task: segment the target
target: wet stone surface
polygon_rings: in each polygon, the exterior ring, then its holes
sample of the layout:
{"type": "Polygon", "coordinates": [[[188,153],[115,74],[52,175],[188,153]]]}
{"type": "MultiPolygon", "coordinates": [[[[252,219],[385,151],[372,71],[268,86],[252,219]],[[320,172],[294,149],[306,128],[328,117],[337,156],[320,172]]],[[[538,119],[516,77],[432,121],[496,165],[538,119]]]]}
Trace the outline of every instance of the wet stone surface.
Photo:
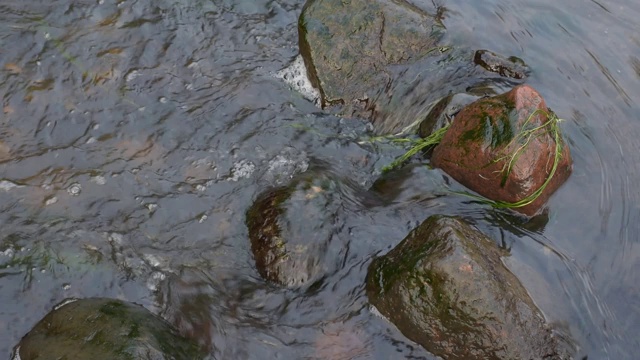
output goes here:
{"type": "Polygon", "coordinates": [[[327,107],[339,104],[340,114],[347,117],[359,117],[370,119],[379,133],[385,134],[398,132],[428,116],[429,103],[446,94],[465,91],[468,87],[485,82],[492,83],[491,77],[511,80],[513,84],[523,81],[529,72],[527,66],[515,57],[505,58],[491,52],[465,49],[454,43],[447,43],[446,32],[441,17],[446,8],[437,6],[427,7],[423,4],[380,0],[368,1],[311,0],[307,2],[299,19],[300,52],[304,60],[311,83],[319,90],[322,106],[327,107]]]}
{"type": "MultiPolygon", "coordinates": [[[[174,0],[60,1],[3,1],[0,5],[0,276],[0,358],[9,359],[15,346],[56,304],[67,298],[112,298],[143,305],[197,343],[213,359],[252,359],[349,358],[360,359],[437,358],[371,312],[364,282],[371,259],[389,251],[428,216],[443,213],[462,216],[510,251],[509,266],[515,273],[549,320],[566,328],[581,346],[575,358],[636,360],[639,346],[640,302],[639,181],[640,98],[638,28],[640,4],[634,0],[599,2],[538,0],[452,1],[385,1],[392,6],[411,3],[447,28],[438,43],[450,47],[439,54],[385,67],[391,81],[378,94],[365,94],[376,105],[370,120],[338,116],[340,106],[319,108],[300,56],[298,26],[305,0],[174,0]],[[409,166],[383,176],[381,169],[408,150],[376,136],[396,132],[425,117],[433,104],[452,94],[482,97],[504,93],[523,80],[502,76],[473,63],[477,48],[523,59],[531,70],[526,82],[539,90],[564,123],[560,124],[573,153],[574,174],[547,202],[544,222],[536,225],[456,194],[467,189],[417,155],[409,166]],[[289,184],[320,160],[339,186],[342,205],[335,231],[339,249],[347,249],[313,286],[291,289],[264,279],[257,270],[245,216],[261,193],[289,184]]],[[[454,98],[443,114],[457,116],[454,98]]]]}
{"type": "Polygon", "coordinates": [[[96,298],[65,301],[41,320],[20,342],[17,348],[19,355],[15,359],[28,360],[63,359],[92,360],[124,360],[135,359],[174,360],[182,359],[187,360],[204,359],[196,345],[183,338],[167,323],[141,306],[114,299],[96,298]]]}
{"type": "Polygon", "coordinates": [[[261,276],[268,281],[291,288],[311,285],[320,280],[328,273],[334,272],[345,257],[346,245],[338,236],[338,232],[343,223],[341,212],[345,200],[341,190],[342,185],[339,180],[330,174],[315,170],[311,170],[294,178],[288,185],[270,189],[261,194],[247,212],[246,219],[252,251],[257,269],[261,276]]]}
{"type": "Polygon", "coordinates": [[[459,219],[450,217],[432,216],[415,229],[396,247],[385,255],[374,260],[370,265],[367,280],[367,294],[372,304],[406,336],[424,347],[434,354],[446,359],[570,359],[569,353],[558,345],[557,340],[545,323],[543,316],[519,281],[502,263],[501,257],[509,255],[491,240],[459,219]]]}
{"type": "Polygon", "coordinates": [[[521,85],[502,95],[481,99],[467,106],[460,112],[440,143],[433,151],[432,165],[441,169],[465,186],[491,200],[516,203],[525,199],[542,188],[540,195],[529,203],[513,209],[527,215],[534,215],[539,212],[546,201],[570,176],[572,168],[572,160],[569,148],[562,136],[560,130],[555,123],[551,125],[554,116],[539,93],[529,85],[521,85]]]}

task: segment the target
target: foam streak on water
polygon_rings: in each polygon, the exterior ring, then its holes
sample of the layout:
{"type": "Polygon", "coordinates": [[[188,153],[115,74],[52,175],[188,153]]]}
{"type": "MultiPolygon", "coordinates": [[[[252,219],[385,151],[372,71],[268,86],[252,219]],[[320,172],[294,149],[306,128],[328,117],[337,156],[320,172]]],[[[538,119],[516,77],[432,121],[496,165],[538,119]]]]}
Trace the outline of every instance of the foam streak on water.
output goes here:
{"type": "Polygon", "coordinates": [[[304,59],[299,54],[292,63],[287,67],[279,71],[275,75],[276,77],[283,80],[294,90],[300,93],[306,99],[313,102],[318,106],[320,103],[320,93],[312,84],[307,75],[307,70],[304,63],[304,59]]]}

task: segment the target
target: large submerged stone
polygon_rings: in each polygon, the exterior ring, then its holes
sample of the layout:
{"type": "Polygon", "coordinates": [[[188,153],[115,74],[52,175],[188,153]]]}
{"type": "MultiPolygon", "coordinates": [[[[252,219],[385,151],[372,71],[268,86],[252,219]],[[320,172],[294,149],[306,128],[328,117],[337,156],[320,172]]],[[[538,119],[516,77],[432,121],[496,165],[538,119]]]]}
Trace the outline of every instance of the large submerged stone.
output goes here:
{"type": "Polygon", "coordinates": [[[513,209],[527,215],[535,215],[551,195],[556,190],[567,180],[571,172],[572,162],[569,148],[560,135],[557,137],[549,123],[553,116],[540,94],[529,85],[521,85],[502,95],[481,99],[463,108],[458,114],[439,145],[434,149],[431,161],[432,165],[440,168],[463,185],[491,200],[512,203],[521,201],[540,189],[550,179],[539,196],[531,204],[513,209]],[[554,172],[556,151],[560,151],[560,157],[554,172]]]}
{"type": "Polygon", "coordinates": [[[340,226],[339,211],[344,205],[339,181],[331,176],[317,171],[311,171],[295,177],[289,185],[270,189],[261,194],[247,212],[246,221],[257,270],[264,279],[283,286],[294,288],[312,284],[320,280],[339,265],[344,254],[345,247],[335,235],[340,226]]]}
{"type": "Polygon", "coordinates": [[[539,311],[518,279],[503,264],[500,257],[508,255],[492,241],[478,231],[457,218],[434,216],[426,220],[389,253],[373,261],[369,268],[366,288],[370,302],[406,336],[421,345],[435,355],[448,359],[561,359],[571,358],[566,354],[567,349],[559,344],[539,311]]]}
{"type": "Polygon", "coordinates": [[[80,360],[128,360],[132,359],[175,360],[203,359],[198,346],[183,338],[166,322],[141,306],[114,299],[100,298],[91,298],[73,301],[57,307],[43,318],[21,341],[17,348],[20,360],[69,359],[80,360]]]}

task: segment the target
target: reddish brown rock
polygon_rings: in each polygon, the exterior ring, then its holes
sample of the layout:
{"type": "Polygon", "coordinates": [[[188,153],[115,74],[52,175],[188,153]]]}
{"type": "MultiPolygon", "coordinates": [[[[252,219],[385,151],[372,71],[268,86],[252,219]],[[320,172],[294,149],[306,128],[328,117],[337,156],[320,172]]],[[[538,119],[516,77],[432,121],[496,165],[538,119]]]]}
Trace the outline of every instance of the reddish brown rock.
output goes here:
{"type": "Polygon", "coordinates": [[[560,146],[561,156],[555,173],[538,198],[528,205],[514,209],[526,215],[535,215],[554,191],[558,189],[571,174],[572,162],[569,149],[560,135],[558,145],[550,127],[546,126],[531,132],[532,136],[519,136],[523,130],[531,130],[548,122],[551,113],[540,94],[529,85],[519,85],[509,92],[495,97],[481,99],[465,107],[457,116],[441,142],[434,150],[431,161],[433,166],[440,168],[466,187],[491,200],[514,203],[524,199],[539,189],[549,177],[554,165],[556,146],[560,146]],[[506,171],[512,158],[511,169],[506,171]]]}

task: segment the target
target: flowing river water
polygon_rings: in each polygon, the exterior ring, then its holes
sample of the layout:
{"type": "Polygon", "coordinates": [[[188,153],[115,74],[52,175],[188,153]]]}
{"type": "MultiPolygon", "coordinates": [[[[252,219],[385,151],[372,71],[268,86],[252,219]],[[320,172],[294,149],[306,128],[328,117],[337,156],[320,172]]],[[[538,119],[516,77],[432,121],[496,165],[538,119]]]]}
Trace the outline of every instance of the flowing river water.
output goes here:
{"type": "Polygon", "coordinates": [[[322,111],[277,75],[297,58],[297,22],[304,0],[3,0],[0,4],[0,324],[0,357],[7,358],[22,336],[54,306],[69,297],[112,297],[142,304],[198,338],[216,359],[361,359],[434,358],[373,312],[364,293],[364,279],[370,259],[388,251],[430,214],[460,215],[511,251],[505,262],[528,290],[547,318],[578,346],[578,355],[594,359],[636,359],[640,346],[640,88],[640,1],[550,0],[416,1],[429,8],[444,7],[444,24],[461,46],[517,56],[532,68],[528,83],[540,91],[549,105],[564,121],[560,124],[574,157],[574,172],[568,181],[549,201],[547,217],[524,225],[506,213],[446,191],[453,186],[441,172],[422,166],[405,167],[372,197],[370,189],[384,167],[406,150],[395,145],[367,141],[373,130],[365,120],[343,119],[322,111]],[[342,266],[309,291],[282,290],[263,281],[255,269],[245,224],[245,212],[260,192],[310,168],[319,167],[343,180],[337,189],[346,201],[340,217],[332,223],[334,236],[348,246],[339,255],[342,266]]]}

